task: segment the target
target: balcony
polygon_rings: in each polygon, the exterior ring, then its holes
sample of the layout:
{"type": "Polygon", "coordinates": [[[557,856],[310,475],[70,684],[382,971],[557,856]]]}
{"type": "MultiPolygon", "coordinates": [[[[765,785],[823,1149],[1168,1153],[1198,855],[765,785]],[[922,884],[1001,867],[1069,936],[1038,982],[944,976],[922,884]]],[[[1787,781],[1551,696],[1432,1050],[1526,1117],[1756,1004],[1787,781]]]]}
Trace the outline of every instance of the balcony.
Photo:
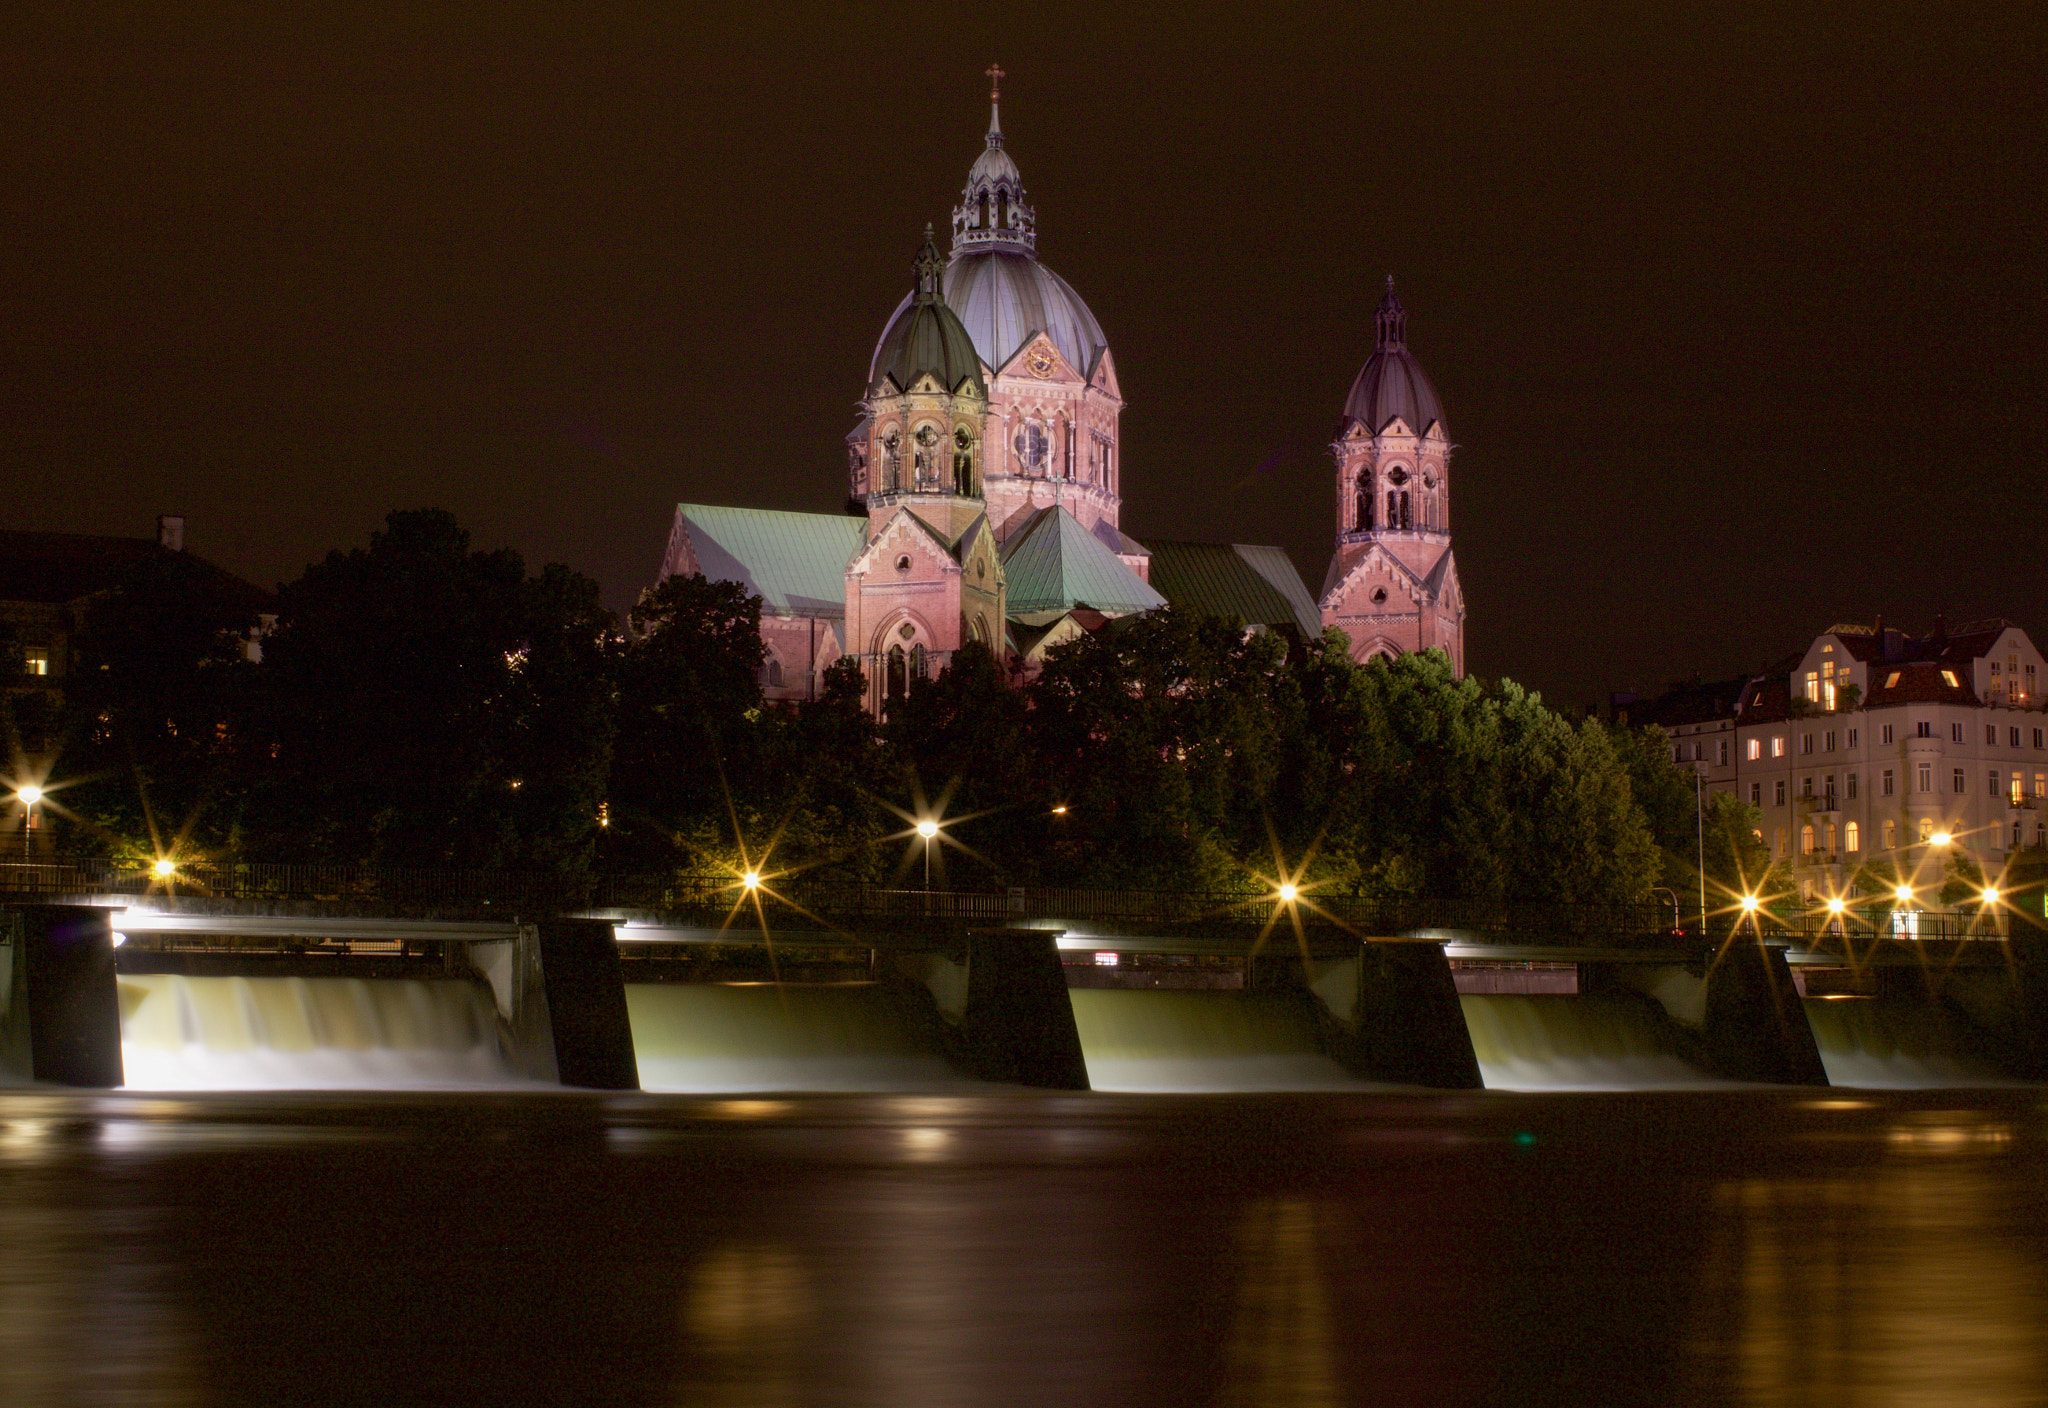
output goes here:
{"type": "Polygon", "coordinates": [[[1840,811],[1839,794],[1830,792],[1814,794],[1798,794],[1796,800],[1802,810],[1816,814],[1832,814],[1840,811]]]}

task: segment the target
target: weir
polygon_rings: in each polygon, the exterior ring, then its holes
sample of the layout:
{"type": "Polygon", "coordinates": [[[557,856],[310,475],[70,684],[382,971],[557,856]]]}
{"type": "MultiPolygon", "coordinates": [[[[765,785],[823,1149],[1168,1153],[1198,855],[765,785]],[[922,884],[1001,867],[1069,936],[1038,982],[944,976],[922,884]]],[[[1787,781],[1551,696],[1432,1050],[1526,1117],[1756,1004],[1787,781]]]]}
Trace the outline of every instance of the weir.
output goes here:
{"type": "Polygon", "coordinates": [[[1712,952],[1676,937],[1628,946],[1555,947],[1432,932],[1366,940],[1327,925],[1252,952],[1256,931],[1219,922],[1049,924],[906,916],[868,929],[751,932],[610,915],[490,920],[263,912],[251,904],[187,900],[128,905],[33,905],[0,912],[0,1077],[14,1081],[144,1089],[561,1086],[703,1092],[1030,1088],[1197,1092],[1415,1088],[1532,1090],[1653,1089],[1751,1084],[1907,1087],[2033,1081],[2048,1077],[2048,958],[2035,938],[1955,943],[1873,940],[1862,953],[1743,941],[1712,952]]]}

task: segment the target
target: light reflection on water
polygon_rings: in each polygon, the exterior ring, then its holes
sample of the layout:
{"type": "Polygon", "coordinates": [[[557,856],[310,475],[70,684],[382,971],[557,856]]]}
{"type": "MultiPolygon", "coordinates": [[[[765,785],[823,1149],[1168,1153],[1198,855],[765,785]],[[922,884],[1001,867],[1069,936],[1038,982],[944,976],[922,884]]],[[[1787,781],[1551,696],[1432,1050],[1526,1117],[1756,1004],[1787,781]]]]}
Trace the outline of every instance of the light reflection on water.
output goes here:
{"type": "Polygon", "coordinates": [[[0,1404],[57,1404],[1093,1404],[1318,1405],[1354,1403],[1998,1406],[2042,1402],[2048,1372],[2048,1186],[2039,1098],[2024,1092],[1822,1098],[1796,1092],[1567,1097],[1450,1096],[805,1098],[200,1096],[172,1101],[30,1092],[0,1098],[0,1404]]]}

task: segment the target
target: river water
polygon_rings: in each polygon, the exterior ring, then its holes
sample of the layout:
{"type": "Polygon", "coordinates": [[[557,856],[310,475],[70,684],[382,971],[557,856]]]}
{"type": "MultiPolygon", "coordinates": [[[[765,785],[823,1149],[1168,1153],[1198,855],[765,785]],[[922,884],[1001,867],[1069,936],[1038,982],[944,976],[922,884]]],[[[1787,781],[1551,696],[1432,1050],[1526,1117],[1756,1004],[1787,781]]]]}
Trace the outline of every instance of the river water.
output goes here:
{"type": "Polygon", "coordinates": [[[1620,1094],[882,1095],[722,1098],[471,1092],[112,1094],[0,1093],[0,1403],[15,1405],[707,1404],[1014,1405],[1634,1404],[2019,1405],[2048,1402],[2048,1096],[2018,1089],[1962,1092],[1694,1091],[1620,1094]]]}

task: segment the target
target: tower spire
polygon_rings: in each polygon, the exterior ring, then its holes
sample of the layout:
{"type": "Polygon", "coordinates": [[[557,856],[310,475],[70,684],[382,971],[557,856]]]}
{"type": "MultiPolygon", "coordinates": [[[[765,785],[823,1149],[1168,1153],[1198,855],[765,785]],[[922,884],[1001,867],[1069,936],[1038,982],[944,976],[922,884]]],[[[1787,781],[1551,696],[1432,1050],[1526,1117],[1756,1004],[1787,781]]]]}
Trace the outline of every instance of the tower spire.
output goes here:
{"type": "Polygon", "coordinates": [[[1028,252],[1035,250],[1035,213],[1026,200],[1020,173],[1004,148],[1004,137],[1000,124],[1000,80],[1007,75],[998,63],[984,71],[991,81],[991,110],[984,150],[971,167],[960,205],[955,209],[952,228],[954,254],[976,247],[1008,247],[1028,252]]]}
{"type": "Polygon", "coordinates": [[[1383,295],[1376,311],[1376,344],[1379,351],[1400,350],[1405,347],[1405,312],[1394,290],[1394,278],[1391,274],[1386,276],[1383,295]]]}
{"type": "Polygon", "coordinates": [[[933,224],[929,223],[925,226],[923,243],[913,262],[916,284],[913,301],[917,303],[944,302],[942,278],[945,262],[937,248],[933,224]]]}

